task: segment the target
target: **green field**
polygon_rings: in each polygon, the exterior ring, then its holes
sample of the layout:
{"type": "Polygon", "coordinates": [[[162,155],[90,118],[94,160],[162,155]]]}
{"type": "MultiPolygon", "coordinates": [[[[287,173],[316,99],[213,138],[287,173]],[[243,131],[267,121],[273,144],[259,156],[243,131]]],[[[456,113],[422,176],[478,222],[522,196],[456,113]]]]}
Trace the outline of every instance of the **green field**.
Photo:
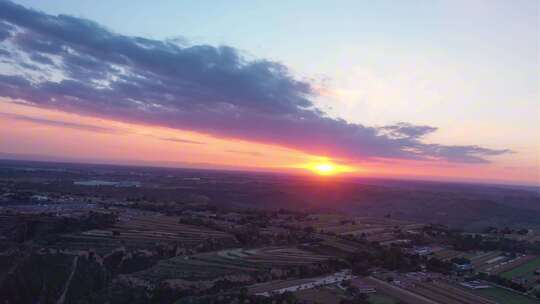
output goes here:
{"type": "Polygon", "coordinates": [[[369,297],[369,302],[373,304],[394,304],[398,303],[398,300],[395,299],[385,295],[378,293],[374,294],[371,294],[369,297]]]}
{"type": "Polygon", "coordinates": [[[538,269],[540,269],[540,257],[537,257],[537,258],[515,268],[509,271],[502,273],[501,276],[508,279],[511,279],[515,277],[528,277],[532,276],[534,271],[538,269]]]}
{"type": "Polygon", "coordinates": [[[539,304],[540,300],[535,300],[531,298],[509,291],[501,288],[491,288],[487,289],[477,290],[474,292],[479,295],[490,299],[495,301],[499,303],[510,304],[539,304]]]}

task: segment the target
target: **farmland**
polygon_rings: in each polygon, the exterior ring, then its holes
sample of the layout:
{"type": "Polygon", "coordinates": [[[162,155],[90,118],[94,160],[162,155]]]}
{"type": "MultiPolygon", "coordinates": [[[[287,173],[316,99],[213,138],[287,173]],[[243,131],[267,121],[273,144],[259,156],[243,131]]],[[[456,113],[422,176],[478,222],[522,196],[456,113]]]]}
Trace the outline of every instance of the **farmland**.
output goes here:
{"type": "Polygon", "coordinates": [[[442,260],[448,261],[454,258],[461,257],[467,257],[469,256],[465,253],[460,251],[444,248],[446,249],[442,249],[435,252],[434,253],[436,257],[442,260]]]}
{"type": "Polygon", "coordinates": [[[514,259],[504,255],[504,253],[500,251],[480,251],[464,252],[446,248],[433,252],[436,257],[445,261],[450,261],[455,258],[465,258],[470,260],[475,270],[495,274],[501,272],[527,261],[531,257],[524,255],[517,255],[514,259]]]}
{"type": "Polygon", "coordinates": [[[177,279],[207,280],[225,276],[246,274],[253,275],[260,273],[268,273],[273,268],[287,268],[288,266],[305,265],[325,261],[328,257],[304,251],[296,248],[280,247],[267,247],[249,250],[239,249],[224,250],[215,252],[204,253],[187,256],[180,256],[160,261],[158,264],[147,270],[136,274],[139,277],[150,280],[177,279]]]}
{"type": "Polygon", "coordinates": [[[143,271],[135,273],[132,275],[146,280],[155,282],[156,281],[176,279],[191,280],[195,281],[200,280],[210,280],[229,275],[239,275],[259,271],[259,269],[253,265],[249,265],[238,263],[220,263],[202,258],[203,259],[178,257],[162,260],[152,267],[143,271]]]}
{"type": "MultiPolygon", "coordinates": [[[[344,291],[338,288],[334,287],[327,287],[320,289],[312,289],[302,290],[295,293],[297,299],[309,302],[307,303],[320,303],[339,304],[341,300],[345,298],[344,291]]],[[[380,292],[376,292],[378,293],[369,294],[368,299],[370,304],[396,304],[400,301],[380,292]]]]}
{"type": "Polygon", "coordinates": [[[406,221],[383,218],[359,217],[350,217],[338,214],[315,214],[308,216],[308,218],[298,223],[299,227],[306,227],[311,226],[317,231],[325,233],[329,233],[345,235],[357,235],[374,236],[386,233],[392,233],[395,229],[408,230],[416,230],[421,228],[425,225],[406,221]]]}
{"type": "MultiPolygon", "coordinates": [[[[489,273],[496,274],[501,274],[505,273],[510,272],[514,269],[521,268],[522,265],[529,264],[530,261],[535,260],[536,257],[533,255],[518,255],[517,257],[501,263],[487,269],[489,273]]],[[[535,269],[534,269],[530,272],[532,273],[535,269]]],[[[505,278],[507,276],[501,275],[505,278]]]]}
{"type": "Polygon", "coordinates": [[[488,267],[492,264],[502,259],[501,252],[497,251],[491,251],[489,252],[482,252],[478,254],[471,257],[470,259],[474,267],[479,270],[483,268],[488,267]]]}
{"type": "MultiPolygon", "coordinates": [[[[226,250],[218,252],[217,254],[220,260],[226,262],[238,262],[251,263],[262,266],[281,266],[294,265],[309,264],[323,261],[328,259],[331,257],[309,252],[300,249],[288,247],[266,247],[262,248],[248,250],[240,249],[226,250]]],[[[208,256],[203,254],[198,256],[208,256]]]]}
{"type": "MultiPolygon", "coordinates": [[[[253,285],[248,288],[249,293],[255,294],[259,293],[270,292],[281,289],[300,285],[305,284],[309,284],[317,281],[313,278],[309,278],[307,279],[299,279],[281,280],[277,280],[270,282],[266,283],[262,283],[253,285]]],[[[304,289],[307,290],[313,290],[311,289],[304,289]]]]}
{"type": "Polygon", "coordinates": [[[306,301],[309,303],[322,303],[335,304],[339,304],[343,297],[340,292],[333,289],[326,288],[322,289],[311,289],[299,291],[295,293],[296,297],[300,300],[306,301]]]}
{"type": "MultiPolygon", "coordinates": [[[[453,228],[437,222],[421,223],[421,218],[394,211],[396,204],[376,203],[391,208],[377,213],[367,202],[356,212],[347,212],[342,205],[332,205],[332,190],[341,191],[339,187],[322,189],[320,185],[275,177],[249,176],[233,173],[163,171],[109,168],[98,170],[80,168],[74,171],[10,171],[0,178],[0,292],[12,304],[27,296],[25,303],[48,302],[81,303],[188,303],[197,304],[220,303],[293,303],[294,299],[308,302],[337,303],[357,300],[367,296],[372,304],[395,304],[401,302],[425,304],[447,304],[533,303],[531,298],[503,289],[469,290],[459,284],[470,278],[477,282],[470,287],[505,286],[536,297],[538,285],[528,278],[539,263],[540,244],[528,243],[535,235],[533,226],[491,227],[493,231],[515,231],[508,240],[503,232],[487,234],[453,228]],[[133,181],[138,186],[122,187],[107,184],[85,185],[73,183],[80,180],[133,181]],[[462,272],[452,260],[459,257],[471,260],[474,269],[462,272]],[[289,195],[299,199],[296,204],[286,200],[289,195]],[[314,201],[309,210],[301,204],[314,201]],[[43,175],[44,179],[32,179],[32,175],[43,175]]],[[[339,199],[345,201],[360,199],[342,192],[339,199]]],[[[401,190],[391,195],[396,202],[403,198],[401,190]]],[[[383,186],[380,193],[385,196],[389,189],[383,186]]],[[[366,187],[353,184],[350,190],[366,187]]]]}
{"type": "Polygon", "coordinates": [[[201,227],[182,224],[178,224],[178,218],[149,212],[134,212],[121,215],[118,222],[113,227],[106,229],[98,229],[90,230],[78,233],[61,235],[57,241],[48,246],[66,248],[72,250],[86,250],[92,247],[95,251],[102,252],[107,252],[119,247],[134,248],[150,248],[158,244],[178,244],[184,246],[190,246],[195,249],[202,247],[205,243],[212,242],[234,245],[236,241],[233,236],[223,232],[201,227]]]}
{"type": "MultiPolygon", "coordinates": [[[[371,242],[385,242],[390,243],[397,240],[398,234],[402,232],[416,232],[426,225],[407,221],[385,218],[359,217],[352,217],[339,214],[315,214],[309,216],[301,221],[298,221],[295,226],[301,228],[312,227],[317,233],[361,238],[371,242]]],[[[337,244],[323,244],[321,246],[328,246],[336,248],[344,252],[354,252],[356,249],[350,246],[344,246],[337,244]]]]}
{"type": "Polygon", "coordinates": [[[438,303],[419,295],[381,280],[372,277],[365,280],[375,285],[377,289],[383,291],[384,293],[396,298],[401,299],[408,303],[423,304],[438,304],[438,303]]]}
{"type": "Polygon", "coordinates": [[[526,263],[519,266],[501,274],[501,276],[505,277],[505,278],[526,277],[532,277],[535,270],[540,269],[540,257],[535,257],[537,258],[532,259],[526,263]]]}
{"type": "Polygon", "coordinates": [[[387,295],[381,294],[382,293],[377,293],[375,294],[370,294],[368,300],[369,298],[370,303],[375,304],[396,304],[400,301],[387,295]]]}
{"type": "Polygon", "coordinates": [[[316,235],[321,241],[316,243],[304,246],[307,250],[316,252],[325,255],[345,255],[353,253],[363,248],[363,245],[356,242],[337,238],[325,235],[316,235]]]}
{"type": "Polygon", "coordinates": [[[494,304],[495,302],[479,296],[445,281],[443,278],[436,274],[416,273],[411,273],[403,275],[394,273],[388,273],[386,274],[379,274],[375,277],[368,279],[373,283],[377,284],[378,288],[395,297],[414,303],[428,303],[432,304],[436,303],[453,304],[494,304]],[[392,277],[391,284],[386,282],[389,277],[392,277]]]}
{"type": "Polygon", "coordinates": [[[450,285],[450,284],[442,282],[422,282],[414,285],[414,287],[407,287],[408,290],[440,303],[459,304],[457,303],[470,304],[494,304],[495,302],[486,299],[459,288],[450,285]]]}
{"type": "Polygon", "coordinates": [[[476,290],[473,292],[483,297],[489,298],[498,303],[511,304],[539,304],[540,302],[539,300],[536,300],[508,290],[500,288],[492,288],[488,289],[476,290]]]}
{"type": "Polygon", "coordinates": [[[325,288],[332,285],[339,284],[343,282],[351,280],[354,276],[347,270],[333,273],[332,274],[304,279],[276,280],[271,282],[258,284],[249,287],[248,291],[252,294],[264,295],[268,296],[274,294],[282,294],[286,292],[297,292],[307,290],[325,288]]]}

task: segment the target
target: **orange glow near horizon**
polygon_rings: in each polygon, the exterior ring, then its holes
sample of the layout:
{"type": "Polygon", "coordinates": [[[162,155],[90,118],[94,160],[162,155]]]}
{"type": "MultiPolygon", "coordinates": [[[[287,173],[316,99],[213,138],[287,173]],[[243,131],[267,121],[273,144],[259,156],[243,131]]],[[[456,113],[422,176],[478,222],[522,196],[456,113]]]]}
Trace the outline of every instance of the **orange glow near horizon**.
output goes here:
{"type": "Polygon", "coordinates": [[[336,173],[336,169],[334,165],[327,163],[322,163],[324,164],[319,164],[315,166],[313,168],[315,172],[321,175],[330,175],[336,173]]]}
{"type": "Polygon", "coordinates": [[[189,168],[201,168],[283,172],[305,174],[327,178],[351,176],[415,178],[464,181],[471,180],[490,181],[497,180],[535,184],[540,182],[538,159],[533,152],[529,153],[521,152],[520,159],[510,156],[501,157],[497,163],[477,164],[457,164],[441,162],[436,163],[411,160],[378,160],[366,159],[362,161],[331,157],[330,153],[324,156],[265,143],[256,143],[237,139],[219,138],[200,133],[147,125],[139,125],[76,115],[58,111],[40,109],[26,105],[4,102],[0,101],[0,113],[18,115],[28,117],[68,123],[65,127],[61,124],[41,124],[37,121],[23,121],[0,115],[0,125],[7,127],[0,128],[0,153],[9,154],[54,156],[69,161],[88,161],[98,163],[165,166],[189,168]],[[68,128],[69,124],[82,124],[110,129],[111,131],[98,132],[84,129],[68,128]]]}
{"type": "Polygon", "coordinates": [[[306,169],[318,175],[325,176],[330,176],[344,173],[348,173],[357,172],[359,169],[344,165],[339,165],[332,162],[324,157],[319,160],[314,162],[298,166],[299,168],[306,169]]]}
{"type": "Polygon", "coordinates": [[[314,164],[310,164],[305,166],[305,168],[315,174],[322,176],[328,176],[335,175],[341,172],[339,172],[339,171],[334,164],[330,163],[316,163],[314,164]]]}

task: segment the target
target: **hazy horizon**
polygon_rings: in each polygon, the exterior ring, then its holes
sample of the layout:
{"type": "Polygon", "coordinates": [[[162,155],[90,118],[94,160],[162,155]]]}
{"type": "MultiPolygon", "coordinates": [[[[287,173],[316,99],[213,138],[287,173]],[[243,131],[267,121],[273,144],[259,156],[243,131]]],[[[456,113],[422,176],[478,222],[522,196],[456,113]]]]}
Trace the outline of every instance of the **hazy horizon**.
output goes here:
{"type": "MultiPolygon", "coordinates": [[[[262,168],[245,168],[234,166],[218,166],[212,164],[169,162],[147,162],[135,160],[114,160],[92,159],[62,158],[58,158],[53,156],[24,154],[10,154],[0,153],[0,161],[17,162],[23,162],[53,164],[58,166],[67,165],[91,165],[142,168],[171,169],[200,171],[233,172],[241,173],[266,174],[281,176],[310,177],[316,177],[311,173],[301,169],[285,171],[281,170],[273,170],[262,168]]],[[[418,182],[460,184],[511,187],[540,190],[540,184],[530,183],[518,183],[513,181],[474,179],[458,179],[441,176],[427,176],[421,177],[410,175],[411,176],[404,175],[400,176],[394,175],[385,176],[381,175],[359,176],[352,174],[341,174],[330,178],[323,176],[317,178],[321,180],[335,180],[336,178],[341,181],[367,181],[372,180],[410,182],[418,182]]]]}
{"type": "Polygon", "coordinates": [[[0,153],[114,163],[179,164],[202,168],[220,168],[280,172],[310,172],[324,175],[424,179],[471,182],[540,185],[540,111],[539,6],[537,1],[416,2],[400,3],[385,1],[371,4],[348,1],[338,4],[328,1],[271,4],[259,1],[188,3],[166,1],[158,5],[152,3],[45,1],[26,0],[22,1],[0,1],[0,123],[0,153]]]}

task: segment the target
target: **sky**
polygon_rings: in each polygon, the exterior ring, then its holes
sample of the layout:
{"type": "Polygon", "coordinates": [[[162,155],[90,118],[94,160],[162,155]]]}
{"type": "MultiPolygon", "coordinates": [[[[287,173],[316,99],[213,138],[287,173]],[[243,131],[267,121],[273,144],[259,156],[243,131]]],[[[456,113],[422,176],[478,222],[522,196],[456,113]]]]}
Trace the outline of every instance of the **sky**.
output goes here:
{"type": "Polygon", "coordinates": [[[540,11],[538,0],[500,1],[288,1],[159,1],[159,5],[146,1],[0,1],[0,155],[60,160],[228,169],[299,172],[321,163],[331,163],[344,174],[359,176],[403,177],[530,184],[540,184],[540,11]]]}

